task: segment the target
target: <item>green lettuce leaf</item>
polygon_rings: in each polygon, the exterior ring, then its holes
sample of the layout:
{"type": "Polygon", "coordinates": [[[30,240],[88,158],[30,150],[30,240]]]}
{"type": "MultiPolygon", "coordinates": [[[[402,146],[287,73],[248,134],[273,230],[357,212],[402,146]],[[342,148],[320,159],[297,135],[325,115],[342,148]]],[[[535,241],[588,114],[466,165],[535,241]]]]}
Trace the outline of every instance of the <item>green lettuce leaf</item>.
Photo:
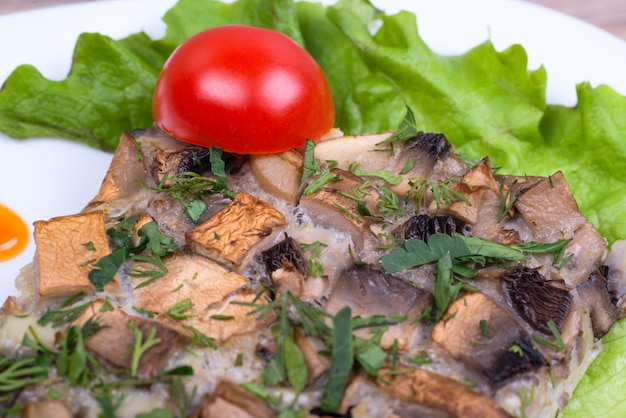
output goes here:
{"type": "Polygon", "coordinates": [[[626,398],[625,394],[626,382],[626,335],[626,322],[622,320],[616,323],[602,339],[602,350],[598,355],[579,383],[569,403],[559,416],[568,418],[609,417],[626,417],[626,398]]]}

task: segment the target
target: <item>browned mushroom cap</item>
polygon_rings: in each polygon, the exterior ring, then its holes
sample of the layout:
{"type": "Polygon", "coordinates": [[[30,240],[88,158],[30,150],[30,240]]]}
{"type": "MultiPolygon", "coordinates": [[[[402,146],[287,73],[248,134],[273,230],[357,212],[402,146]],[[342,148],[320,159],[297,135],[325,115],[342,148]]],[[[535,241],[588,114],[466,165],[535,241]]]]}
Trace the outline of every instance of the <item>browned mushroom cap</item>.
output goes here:
{"type": "Polygon", "coordinates": [[[213,394],[200,405],[198,409],[191,414],[190,418],[256,418],[272,418],[276,415],[269,405],[260,398],[236,384],[222,379],[217,385],[213,394]]]}
{"type": "Polygon", "coordinates": [[[296,204],[299,198],[299,188],[302,175],[303,159],[303,155],[293,150],[290,150],[285,152],[276,154],[260,154],[250,156],[250,168],[255,178],[263,190],[294,205],[296,204]]]}
{"type": "Polygon", "coordinates": [[[589,307],[594,337],[600,338],[607,333],[612,324],[620,318],[618,309],[612,302],[607,286],[607,281],[605,277],[607,268],[603,268],[593,272],[587,281],[577,287],[577,290],[582,299],[589,307]]]}
{"type": "Polygon", "coordinates": [[[376,382],[382,391],[406,402],[417,403],[436,410],[444,411],[457,418],[509,418],[510,414],[496,404],[490,397],[476,392],[465,384],[424,369],[393,370],[385,368],[380,370],[379,377],[376,382]]]}
{"type": "MultiPolygon", "coordinates": [[[[134,304],[137,308],[149,310],[155,312],[165,312],[182,299],[189,298],[195,306],[188,313],[196,316],[205,308],[217,302],[221,302],[229,295],[248,283],[246,278],[227,269],[214,261],[198,255],[182,253],[164,260],[168,272],[157,281],[141,287],[137,287],[144,279],[140,277],[134,278],[133,286],[137,288],[133,292],[134,304]]],[[[152,267],[138,262],[133,266],[134,270],[140,271],[152,267]]]]}
{"type": "MultiPolygon", "coordinates": [[[[304,195],[300,200],[300,205],[316,225],[350,235],[354,244],[356,251],[359,252],[377,239],[370,229],[370,220],[360,215],[357,200],[345,196],[354,194],[357,189],[363,185],[365,181],[361,178],[347,171],[333,168],[332,172],[336,177],[336,181],[331,181],[311,195],[304,195]]],[[[365,198],[365,203],[368,210],[372,213],[377,213],[376,204],[379,194],[372,190],[365,198]]]]}
{"type": "Polygon", "coordinates": [[[390,347],[396,339],[399,348],[405,350],[409,347],[415,334],[419,331],[419,327],[411,324],[412,320],[419,316],[432,302],[431,294],[408,283],[403,280],[368,266],[354,266],[340,275],[324,308],[328,312],[334,314],[346,306],[350,306],[353,315],[368,318],[375,315],[390,316],[390,315],[407,316],[406,320],[390,327],[383,336],[381,344],[384,347],[390,347]]]}
{"type": "Polygon", "coordinates": [[[504,383],[517,374],[523,373],[537,369],[545,364],[545,359],[533,346],[531,337],[518,323],[513,316],[480,293],[464,294],[450,305],[444,318],[437,323],[433,329],[432,334],[433,341],[448,351],[452,357],[481,372],[488,378],[490,382],[497,385],[504,383]]]}
{"type": "Polygon", "coordinates": [[[288,222],[281,213],[270,205],[244,193],[237,193],[229,205],[187,233],[187,241],[193,251],[204,256],[211,258],[230,267],[238,268],[250,249],[272,233],[275,227],[284,225],[288,222]]]}
{"type": "Polygon", "coordinates": [[[186,345],[192,335],[176,322],[163,320],[159,321],[130,316],[120,309],[111,309],[110,305],[104,310],[105,302],[101,300],[95,300],[72,325],[81,326],[90,320],[96,322],[99,326],[99,330],[92,336],[85,341],[85,346],[94,356],[115,369],[130,370],[132,358],[128,353],[132,353],[136,338],[130,324],[134,324],[143,335],[142,341],[146,339],[151,332],[155,332],[155,337],[161,341],[144,352],[140,359],[137,374],[140,378],[148,378],[152,377],[167,364],[172,355],[186,345]]]}
{"type": "Polygon", "coordinates": [[[71,411],[67,404],[60,400],[43,400],[35,402],[27,402],[23,409],[20,416],[22,418],[70,418],[73,416],[71,411]]]}
{"type": "Polygon", "coordinates": [[[533,234],[533,240],[541,242],[551,242],[561,239],[573,238],[575,231],[587,221],[584,215],[580,213],[578,206],[562,172],[558,172],[549,177],[539,179],[528,188],[523,190],[513,205],[523,218],[533,234]]]}

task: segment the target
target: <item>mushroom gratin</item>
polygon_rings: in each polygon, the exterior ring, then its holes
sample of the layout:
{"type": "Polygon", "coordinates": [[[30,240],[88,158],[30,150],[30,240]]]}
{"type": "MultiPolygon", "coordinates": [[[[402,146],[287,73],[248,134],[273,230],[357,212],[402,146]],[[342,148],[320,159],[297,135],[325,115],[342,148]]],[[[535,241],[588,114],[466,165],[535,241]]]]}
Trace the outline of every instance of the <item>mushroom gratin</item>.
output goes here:
{"type": "Polygon", "coordinates": [[[99,192],[81,213],[35,222],[36,258],[16,279],[21,295],[7,299],[2,309],[3,352],[0,385],[4,413],[32,417],[160,416],[224,417],[321,416],[370,417],[461,417],[556,416],[599,349],[598,340],[623,313],[622,268],[611,270],[610,261],[624,258],[608,254],[606,242],[581,213],[562,173],[542,177],[495,174],[488,158],[475,163],[460,155],[442,134],[417,132],[344,137],[337,130],[318,143],[308,142],[305,148],[277,154],[242,156],[185,144],[154,128],[124,133],[99,192]]]}

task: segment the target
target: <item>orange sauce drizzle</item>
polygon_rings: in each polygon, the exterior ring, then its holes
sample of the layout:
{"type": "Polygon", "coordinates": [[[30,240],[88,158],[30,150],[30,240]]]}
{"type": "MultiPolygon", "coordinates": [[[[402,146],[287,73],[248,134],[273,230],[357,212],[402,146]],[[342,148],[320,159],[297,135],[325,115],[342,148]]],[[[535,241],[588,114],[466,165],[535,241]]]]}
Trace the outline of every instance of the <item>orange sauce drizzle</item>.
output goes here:
{"type": "Polygon", "coordinates": [[[25,223],[19,215],[4,205],[0,204],[0,262],[8,260],[16,256],[24,250],[28,243],[29,239],[29,232],[25,223]]]}

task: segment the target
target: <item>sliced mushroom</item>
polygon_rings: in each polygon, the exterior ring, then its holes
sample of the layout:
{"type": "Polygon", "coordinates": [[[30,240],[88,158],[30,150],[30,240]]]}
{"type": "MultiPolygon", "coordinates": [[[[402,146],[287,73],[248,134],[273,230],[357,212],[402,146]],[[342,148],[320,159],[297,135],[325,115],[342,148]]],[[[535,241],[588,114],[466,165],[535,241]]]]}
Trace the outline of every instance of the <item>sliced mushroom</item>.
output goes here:
{"type": "Polygon", "coordinates": [[[292,238],[287,236],[287,237],[275,245],[262,252],[262,259],[269,273],[272,273],[280,269],[288,268],[296,270],[305,276],[309,273],[309,266],[298,243],[292,238]]]}
{"type": "Polygon", "coordinates": [[[250,158],[250,164],[251,170],[255,178],[263,190],[294,205],[296,204],[299,198],[299,188],[302,175],[303,155],[293,149],[282,153],[274,154],[264,154],[252,155],[250,158]]]}
{"type": "Polygon", "coordinates": [[[520,193],[514,205],[529,227],[533,235],[533,240],[541,242],[551,242],[561,239],[568,239],[573,237],[575,231],[587,221],[584,215],[580,213],[578,206],[562,172],[558,171],[550,177],[542,178],[520,193]]]}
{"type": "Polygon", "coordinates": [[[607,251],[607,242],[590,223],[585,223],[575,231],[573,239],[568,244],[564,252],[565,264],[554,273],[562,277],[566,284],[571,288],[575,287],[586,281],[589,276],[598,268],[607,251]]]}
{"type": "MultiPolygon", "coordinates": [[[[377,315],[388,316],[407,316],[406,320],[398,324],[390,326],[383,336],[381,346],[390,347],[395,341],[401,350],[407,350],[412,341],[420,330],[419,326],[411,324],[412,320],[422,314],[432,301],[431,294],[408,283],[403,280],[368,266],[355,266],[341,273],[323,310],[332,314],[336,313],[345,306],[351,306],[352,315],[367,318],[377,315]]],[[[369,330],[363,330],[358,335],[368,335],[369,330]]]]}
{"type": "Polygon", "coordinates": [[[141,181],[147,181],[149,177],[149,170],[145,162],[141,156],[141,144],[128,132],[124,132],[121,137],[107,172],[98,193],[88,204],[84,210],[89,211],[103,204],[117,200],[132,198],[142,189],[141,181]]]}
{"type": "Polygon", "coordinates": [[[218,301],[204,309],[198,316],[192,319],[192,322],[199,331],[221,343],[234,336],[241,335],[267,328],[276,318],[275,314],[272,312],[260,318],[250,314],[256,307],[270,303],[269,297],[266,293],[259,295],[254,291],[245,287],[238,290],[221,301],[218,301]]]}
{"type": "Polygon", "coordinates": [[[591,274],[587,281],[577,287],[577,290],[582,299],[589,307],[593,331],[595,338],[600,338],[607,333],[610,327],[620,318],[618,309],[612,302],[607,286],[607,280],[605,276],[607,268],[597,270],[591,274]]]}
{"type": "MultiPolygon", "coordinates": [[[[152,173],[157,183],[161,183],[165,177],[171,177],[181,173],[190,172],[206,176],[211,176],[213,168],[211,164],[211,149],[191,145],[168,137],[167,141],[159,140],[154,145],[154,156],[151,160],[150,158],[152,173]]],[[[231,174],[237,173],[248,158],[248,156],[228,153],[222,153],[221,158],[224,163],[224,171],[231,174]]],[[[168,187],[169,183],[165,182],[163,187],[168,187]]]]}
{"type": "Polygon", "coordinates": [[[301,352],[307,369],[307,373],[309,382],[313,381],[322,375],[330,369],[331,362],[329,357],[321,354],[321,351],[328,349],[320,339],[306,336],[302,328],[295,328],[294,333],[294,340],[301,352]]]}
{"type": "Polygon", "coordinates": [[[96,300],[77,318],[73,325],[82,326],[89,321],[97,323],[99,327],[97,332],[85,340],[85,346],[92,354],[112,368],[129,371],[131,367],[133,348],[137,339],[133,326],[142,333],[142,341],[146,340],[150,334],[154,332],[154,337],[159,340],[159,343],[146,350],[140,357],[136,376],[143,378],[151,378],[159,371],[163,369],[172,356],[189,342],[191,334],[176,322],[163,319],[159,321],[130,316],[120,309],[113,308],[103,300],[96,300]]]}
{"type": "MultiPolygon", "coordinates": [[[[157,183],[162,183],[165,177],[172,177],[180,173],[187,172],[193,172],[199,174],[211,169],[210,158],[210,151],[206,148],[192,146],[178,147],[165,149],[157,149],[153,165],[153,175],[157,183]]],[[[168,185],[167,181],[164,185],[168,185]]]]}
{"type": "Polygon", "coordinates": [[[259,397],[248,391],[239,385],[222,379],[217,385],[212,395],[203,402],[198,409],[191,414],[189,418],[216,418],[220,417],[239,418],[271,418],[277,415],[268,404],[259,397]]]}
{"type": "MultiPolygon", "coordinates": [[[[133,303],[138,308],[163,313],[180,301],[189,298],[194,306],[188,313],[196,316],[204,309],[212,304],[223,300],[229,295],[247,284],[248,280],[244,277],[227,269],[216,262],[198,255],[181,253],[173,257],[167,258],[164,262],[168,272],[156,281],[144,286],[138,286],[146,279],[139,277],[133,279],[133,284],[136,288],[133,292],[133,303]]],[[[143,271],[153,268],[151,264],[137,262],[132,269],[136,271],[143,271]]]]}
{"type": "Polygon", "coordinates": [[[441,346],[454,358],[483,373],[493,385],[500,385],[517,375],[538,369],[546,364],[544,357],[534,348],[532,338],[519,324],[511,314],[480,293],[468,293],[451,303],[444,317],[434,327],[432,331],[433,341],[441,346]]]}
{"type": "Polygon", "coordinates": [[[463,221],[450,215],[433,215],[421,214],[412,217],[393,232],[394,237],[401,240],[410,239],[419,239],[426,242],[430,236],[434,234],[446,234],[451,236],[458,233],[465,236],[472,236],[472,226],[463,221]]]}
{"type": "Polygon", "coordinates": [[[152,199],[146,210],[158,224],[160,228],[169,236],[171,236],[179,247],[184,247],[186,244],[186,234],[199,224],[204,222],[216,213],[226,207],[232,201],[218,194],[209,195],[202,198],[206,206],[206,211],[198,218],[198,223],[194,223],[189,216],[185,214],[186,208],[177,200],[165,193],[160,193],[152,199]]]}
{"type": "Polygon", "coordinates": [[[398,371],[388,368],[380,369],[379,376],[376,382],[382,391],[406,402],[416,403],[436,410],[443,411],[455,417],[462,418],[510,418],[511,416],[488,396],[474,391],[468,385],[430,371],[418,368],[398,371]]]}
{"type": "MultiPolygon", "coordinates": [[[[260,321],[248,315],[251,308],[231,303],[244,303],[253,302],[258,295],[244,288],[249,282],[246,278],[225,268],[216,262],[201,256],[190,254],[179,254],[166,260],[167,273],[151,284],[137,288],[133,292],[134,304],[136,308],[164,314],[179,302],[189,300],[191,307],[183,312],[184,318],[180,323],[192,326],[208,336],[222,342],[233,335],[243,334],[267,325],[266,321],[260,321]]],[[[149,269],[151,266],[144,264],[137,264],[133,267],[137,270],[149,269]]],[[[142,278],[136,278],[133,283],[135,287],[142,282],[142,278]]],[[[262,303],[268,299],[261,297],[257,302],[262,303]]],[[[270,314],[267,318],[274,318],[270,314]]]]}
{"type": "MultiPolygon", "coordinates": [[[[409,179],[422,178],[432,178],[435,180],[440,179],[440,173],[435,173],[435,167],[439,162],[448,158],[452,145],[443,134],[418,132],[415,137],[407,140],[402,150],[398,154],[398,158],[393,169],[394,174],[398,174],[403,173],[403,179],[399,184],[392,187],[392,190],[401,196],[406,196],[411,189],[409,179]]],[[[445,177],[449,177],[446,172],[445,177]]]]}
{"type": "Polygon", "coordinates": [[[297,297],[301,297],[303,290],[303,283],[309,273],[309,266],[298,243],[292,237],[286,237],[285,239],[261,253],[261,257],[274,284],[277,293],[284,293],[289,292],[297,297]]]}
{"type": "MultiPolygon", "coordinates": [[[[336,181],[330,182],[311,195],[304,195],[300,200],[300,205],[316,225],[343,233],[349,234],[357,252],[373,246],[377,239],[370,228],[370,219],[359,215],[359,203],[345,194],[354,194],[356,190],[364,184],[364,180],[347,171],[339,169],[331,170],[336,177],[336,181]]],[[[377,213],[376,204],[378,195],[373,189],[370,194],[365,197],[365,205],[370,213],[377,213]]]]}
{"type": "Polygon", "coordinates": [[[20,418],[72,418],[73,416],[72,412],[66,403],[60,400],[43,400],[35,402],[27,402],[20,415],[20,418]]]}
{"type": "Polygon", "coordinates": [[[616,240],[613,244],[605,262],[605,263],[609,270],[607,276],[607,287],[612,296],[616,301],[616,305],[620,311],[620,317],[626,315],[626,240],[616,240]]]}
{"type": "Polygon", "coordinates": [[[389,133],[372,135],[344,136],[318,142],[315,147],[314,157],[322,161],[334,160],[339,168],[347,171],[351,164],[358,164],[358,167],[366,171],[391,170],[394,164],[394,154],[389,145],[381,143],[392,134],[389,133]]]}
{"type": "Polygon", "coordinates": [[[513,307],[522,318],[536,329],[550,335],[552,332],[548,326],[548,321],[553,321],[558,329],[561,330],[569,313],[572,302],[572,297],[562,281],[548,280],[540,273],[538,269],[526,267],[519,267],[506,271],[501,277],[507,294],[513,307]]]}
{"type": "Polygon", "coordinates": [[[440,179],[460,174],[465,170],[464,164],[456,158],[448,158],[451,145],[444,135],[436,133],[430,133],[418,132],[416,136],[401,142],[394,142],[393,147],[388,143],[383,142],[392,134],[388,133],[373,135],[347,136],[319,142],[315,149],[315,157],[321,160],[332,160],[336,162],[338,168],[346,170],[353,164],[357,164],[359,168],[365,171],[373,171],[384,170],[389,171],[396,175],[403,173],[403,180],[397,185],[390,187],[393,191],[401,196],[405,196],[411,188],[409,178],[432,178],[440,179]],[[441,163],[445,160],[450,162],[441,163]]]}
{"type": "Polygon", "coordinates": [[[284,216],[270,205],[244,193],[237,193],[231,203],[210,218],[187,233],[187,240],[192,250],[197,253],[213,259],[228,266],[238,268],[250,249],[272,233],[275,227],[285,225],[287,222],[284,216]]]}
{"type": "Polygon", "coordinates": [[[476,224],[478,220],[479,206],[486,198],[485,194],[490,193],[495,194],[498,189],[497,184],[492,174],[489,159],[485,158],[466,173],[455,186],[458,192],[465,196],[466,201],[457,201],[442,207],[441,203],[435,201],[430,204],[430,211],[435,212],[439,206],[440,212],[450,214],[471,224],[476,224]]]}
{"type": "MultiPolygon", "coordinates": [[[[92,292],[94,288],[88,277],[94,263],[104,256],[110,254],[110,250],[102,211],[94,211],[85,213],[53,218],[47,221],[36,221],[34,235],[37,246],[36,259],[38,263],[40,272],[38,288],[39,295],[44,298],[56,296],[64,296],[80,292],[92,292]]],[[[118,293],[116,280],[107,285],[106,290],[112,294],[118,293]]]]}
{"type": "Polygon", "coordinates": [[[434,201],[430,204],[429,211],[452,215],[472,225],[472,232],[474,236],[507,245],[520,242],[520,238],[518,233],[501,222],[502,202],[506,201],[507,191],[500,189],[508,187],[504,184],[499,185],[495,179],[491,170],[490,159],[484,158],[483,160],[466,172],[454,187],[465,199],[442,205],[438,202],[434,201]]]}
{"type": "MultiPolygon", "coordinates": [[[[350,377],[347,385],[340,405],[337,411],[337,416],[342,417],[387,417],[391,418],[410,417],[445,418],[450,418],[450,414],[441,410],[436,410],[430,407],[410,401],[401,400],[392,396],[391,390],[383,391],[379,386],[381,382],[377,382],[373,379],[368,377],[366,373],[359,373],[350,377]]],[[[323,412],[315,409],[311,412],[318,413],[321,417],[326,417],[323,412]]]]}

